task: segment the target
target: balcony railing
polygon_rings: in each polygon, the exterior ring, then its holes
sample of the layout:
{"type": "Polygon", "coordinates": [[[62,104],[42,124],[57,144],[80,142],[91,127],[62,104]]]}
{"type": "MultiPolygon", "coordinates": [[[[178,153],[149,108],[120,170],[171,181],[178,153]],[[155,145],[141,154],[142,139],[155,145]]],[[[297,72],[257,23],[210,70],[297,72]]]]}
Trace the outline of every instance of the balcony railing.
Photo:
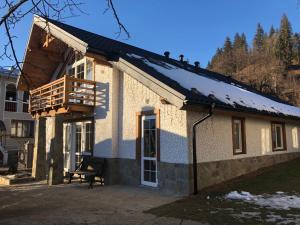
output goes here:
{"type": "Polygon", "coordinates": [[[32,115],[39,114],[46,114],[53,110],[60,113],[65,113],[73,111],[86,112],[92,109],[95,105],[95,98],[96,82],[88,80],[79,79],[68,76],[65,76],[61,78],[50,83],[40,87],[34,90],[30,91],[30,111],[32,115]]]}

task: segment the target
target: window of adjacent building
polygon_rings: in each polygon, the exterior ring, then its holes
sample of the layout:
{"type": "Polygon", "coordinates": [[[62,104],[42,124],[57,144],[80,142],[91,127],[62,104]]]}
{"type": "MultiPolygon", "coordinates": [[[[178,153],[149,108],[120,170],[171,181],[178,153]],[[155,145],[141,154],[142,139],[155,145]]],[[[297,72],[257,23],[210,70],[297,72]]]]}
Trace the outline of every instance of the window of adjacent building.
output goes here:
{"type": "Polygon", "coordinates": [[[285,132],[285,128],[284,123],[273,122],[272,125],[272,143],[273,151],[278,151],[287,149],[286,148],[285,132]]]}
{"type": "Polygon", "coordinates": [[[16,112],[17,110],[17,94],[16,85],[14,84],[8,84],[6,85],[6,89],[5,106],[5,111],[16,112]]]}
{"type": "Polygon", "coordinates": [[[19,120],[12,120],[11,123],[11,136],[14,137],[31,138],[33,138],[34,134],[34,123],[33,121],[19,120]]]}
{"type": "Polygon", "coordinates": [[[29,113],[29,92],[25,91],[23,93],[23,112],[27,113],[28,111],[29,113]]]}
{"type": "Polygon", "coordinates": [[[244,119],[242,118],[232,118],[232,131],[233,149],[233,153],[236,154],[245,154],[246,152],[245,132],[244,119]]]}

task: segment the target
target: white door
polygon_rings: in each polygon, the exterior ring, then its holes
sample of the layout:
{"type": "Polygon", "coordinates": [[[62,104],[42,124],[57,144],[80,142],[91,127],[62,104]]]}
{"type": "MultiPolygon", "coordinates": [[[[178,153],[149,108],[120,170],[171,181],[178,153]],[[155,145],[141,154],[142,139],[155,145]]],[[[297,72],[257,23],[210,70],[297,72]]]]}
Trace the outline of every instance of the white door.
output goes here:
{"type": "Polygon", "coordinates": [[[94,142],[93,140],[94,136],[93,126],[91,121],[87,121],[83,122],[69,123],[64,124],[64,170],[67,172],[75,170],[78,167],[82,160],[84,155],[91,156],[92,154],[94,142]]]}
{"type": "Polygon", "coordinates": [[[65,123],[64,125],[63,123],[64,139],[63,145],[64,161],[64,170],[65,172],[69,172],[73,169],[72,166],[71,148],[72,138],[72,131],[71,129],[72,127],[70,123],[65,123]]]}
{"type": "Polygon", "coordinates": [[[150,116],[143,116],[142,119],[142,125],[141,158],[141,183],[148,186],[157,187],[158,182],[157,175],[157,137],[156,122],[156,118],[155,114],[150,116]]]}

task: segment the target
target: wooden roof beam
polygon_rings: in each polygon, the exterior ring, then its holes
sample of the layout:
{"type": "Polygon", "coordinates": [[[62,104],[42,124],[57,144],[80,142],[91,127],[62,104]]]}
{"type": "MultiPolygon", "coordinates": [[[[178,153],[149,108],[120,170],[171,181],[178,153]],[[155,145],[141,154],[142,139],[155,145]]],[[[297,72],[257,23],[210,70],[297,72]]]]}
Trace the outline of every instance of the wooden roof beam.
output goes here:
{"type": "Polygon", "coordinates": [[[37,48],[28,48],[28,51],[31,53],[40,55],[45,57],[49,60],[55,62],[63,62],[64,60],[63,56],[62,55],[62,54],[52,51],[45,51],[41,49],[37,48]]]}

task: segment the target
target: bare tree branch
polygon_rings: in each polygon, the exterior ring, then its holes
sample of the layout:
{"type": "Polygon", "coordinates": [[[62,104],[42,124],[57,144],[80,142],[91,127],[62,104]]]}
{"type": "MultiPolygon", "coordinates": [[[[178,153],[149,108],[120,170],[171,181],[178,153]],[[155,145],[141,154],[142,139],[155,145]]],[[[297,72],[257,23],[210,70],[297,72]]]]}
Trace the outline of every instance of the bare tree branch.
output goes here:
{"type": "Polygon", "coordinates": [[[123,30],[126,34],[128,39],[129,37],[130,39],[130,34],[126,28],[120,20],[117,13],[113,3],[113,0],[107,0],[108,8],[108,9],[112,9],[113,14],[116,20],[119,27],[119,32],[117,33],[119,37],[122,32],[123,30]]]}
{"type": "MultiPolygon", "coordinates": [[[[20,0],[18,3],[12,6],[10,6],[8,11],[5,15],[1,17],[0,24],[0,26],[9,18],[11,14],[12,14],[20,7],[25,3],[29,1],[30,0],[20,0]]],[[[9,3],[6,0],[7,4],[9,3]]]]}
{"type": "MultiPolygon", "coordinates": [[[[3,27],[5,31],[8,40],[7,44],[3,44],[3,52],[0,56],[0,60],[6,58],[14,62],[14,67],[16,67],[20,72],[25,81],[26,85],[30,84],[30,80],[28,76],[22,71],[22,65],[23,63],[18,60],[14,43],[14,38],[16,38],[13,34],[13,30],[18,23],[25,17],[30,14],[36,14],[41,16],[45,18],[49,18],[57,20],[61,20],[65,18],[77,16],[81,14],[87,14],[80,8],[84,3],[79,0],[18,0],[16,3],[16,0],[3,0],[4,4],[0,6],[0,10],[4,11],[4,15],[0,16],[0,28],[3,27]]],[[[106,0],[108,5],[108,9],[112,10],[114,19],[115,19],[118,25],[118,37],[123,31],[128,38],[131,36],[119,18],[118,14],[113,3],[113,0],[106,0]]]]}

